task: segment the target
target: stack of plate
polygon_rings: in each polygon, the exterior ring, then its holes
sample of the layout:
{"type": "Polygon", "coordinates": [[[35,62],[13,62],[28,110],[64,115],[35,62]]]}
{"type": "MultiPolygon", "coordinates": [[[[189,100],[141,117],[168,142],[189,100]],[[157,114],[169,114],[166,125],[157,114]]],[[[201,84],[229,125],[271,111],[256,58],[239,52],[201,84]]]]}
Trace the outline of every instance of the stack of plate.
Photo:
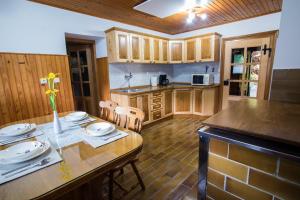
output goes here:
{"type": "Polygon", "coordinates": [[[13,137],[20,136],[29,132],[35,129],[36,128],[36,124],[31,124],[25,123],[23,124],[17,124],[5,127],[1,129],[0,130],[0,137],[13,137]]]}
{"type": "Polygon", "coordinates": [[[50,147],[50,145],[48,142],[30,141],[28,142],[19,143],[17,144],[9,147],[1,151],[0,152],[0,162],[4,164],[14,164],[24,162],[32,159],[42,155],[47,152],[47,151],[50,147]]]}
{"type": "Polygon", "coordinates": [[[66,121],[71,122],[75,122],[83,120],[87,118],[88,118],[88,114],[85,112],[80,111],[76,112],[73,112],[69,114],[64,117],[66,121]]]}
{"type": "Polygon", "coordinates": [[[109,123],[105,122],[98,122],[100,123],[96,123],[90,124],[90,125],[86,127],[86,133],[90,136],[103,136],[111,133],[115,130],[115,126],[109,123]]]}

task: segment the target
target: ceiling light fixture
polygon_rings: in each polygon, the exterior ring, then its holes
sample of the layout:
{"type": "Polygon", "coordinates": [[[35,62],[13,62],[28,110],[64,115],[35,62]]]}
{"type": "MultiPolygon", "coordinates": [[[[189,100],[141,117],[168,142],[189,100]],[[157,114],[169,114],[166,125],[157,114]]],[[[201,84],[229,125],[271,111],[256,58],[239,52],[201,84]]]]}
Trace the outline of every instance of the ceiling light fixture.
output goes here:
{"type": "Polygon", "coordinates": [[[207,18],[207,14],[205,13],[203,13],[204,7],[205,7],[213,0],[186,0],[186,6],[188,13],[187,23],[189,24],[193,22],[193,21],[196,17],[200,17],[202,20],[206,20],[207,18]]]}

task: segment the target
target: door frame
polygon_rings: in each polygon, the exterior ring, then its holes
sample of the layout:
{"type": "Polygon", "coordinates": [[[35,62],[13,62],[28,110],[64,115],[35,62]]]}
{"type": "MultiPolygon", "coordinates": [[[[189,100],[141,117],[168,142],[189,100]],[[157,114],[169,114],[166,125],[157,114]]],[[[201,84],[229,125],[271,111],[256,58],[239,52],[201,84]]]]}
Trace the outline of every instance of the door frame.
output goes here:
{"type": "Polygon", "coordinates": [[[219,101],[219,110],[222,110],[223,94],[224,79],[224,75],[225,47],[225,43],[228,41],[240,40],[245,39],[251,39],[269,37],[270,39],[270,48],[272,48],[271,57],[270,56],[270,61],[267,68],[267,75],[265,84],[265,88],[264,99],[267,100],[269,99],[271,83],[272,74],[274,58],[276,46],[276,42],[278,37],[279,30],[275,30],[273,31],[263,32],[252,34],[238,36],[225,38],[222,38],[221,56],[220,75],[220,80],[219,101]]]}
{"type": "MultiPolygon", "coordinates": [[[[95,100],[96,112],[97,116],[99,114],[99,110],[97,106],[99,101],[99,94],[98,82],[96,74],[96,63],[96,44],[94,40],[83,39],[75,38],[68,36],[67,35],[65,39],[66,43],[66,48],[69,42],[70,43],[81,45],[86,45],[90,46],[91,50],[92,64],[92,72],[96,75],[91,78],[93,78],[94,86],[93,91],[95,95],[95,100]]],[[[75,106],[75,97],[73,97],[73,100],[75,106]]],[[[70,69],[70,66],[69,67],[70,69]]]]}

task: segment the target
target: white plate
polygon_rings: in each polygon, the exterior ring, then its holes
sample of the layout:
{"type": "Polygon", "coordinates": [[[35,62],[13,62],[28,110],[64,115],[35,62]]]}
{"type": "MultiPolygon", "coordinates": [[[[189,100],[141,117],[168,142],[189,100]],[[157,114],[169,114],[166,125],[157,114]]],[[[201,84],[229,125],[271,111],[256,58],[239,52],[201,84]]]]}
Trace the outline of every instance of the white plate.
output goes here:
{"type": "Polygon", "coordinates": [[[25,142],[14,145],[4,150],[0,151],[0,162],[3,164],[13,164],[23,162],[37,157],[41,155],[47,151],[50,147],[50,144],[47,142],[31,141],[29,142],[25,142]]]}
{"type": "Polygon", "coordinates": [[[0,136],[9,137],[18,136],[26,133],[34,129],[35,128],[35,124],[31,124],[25,123],[23,124],[17,124],[5,127],[1,129],[0,130],[0,136]]]}
{"type": "Polygon", "coordinates": [[[88,114],[86,112],[78,111],[79,112],[74,112],[69,114],[64,117],[66,121],[68,121],[73,122],[82,120],[88,117],[88,114]]]}
{"type": "Polygon", "coordinates": [[[109,134],[115,130],[115,126],[109,123],[105,122],[101,122],[97,123],[94,123],[87,126],[86,129],[87,134],[91,136],[103,136],[109,134]]]}

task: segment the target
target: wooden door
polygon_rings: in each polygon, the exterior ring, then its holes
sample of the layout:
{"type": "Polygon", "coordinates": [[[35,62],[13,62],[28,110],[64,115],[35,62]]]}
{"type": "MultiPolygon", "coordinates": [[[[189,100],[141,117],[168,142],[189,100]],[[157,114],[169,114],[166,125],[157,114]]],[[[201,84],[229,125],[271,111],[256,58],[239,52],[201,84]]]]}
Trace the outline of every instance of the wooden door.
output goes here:
{"type": "Polygon", "coordinates": [[[266,83],[268,63],[270,59],[268,51],[263,52],[264,46],[269,47],[270,43],[270,37],[265,38],[243,39],[240,40],[226,41],[225,44],[224,71],[224,77],[223,96],[222,109],[226,108],[230,102],[242,99],[253,98],[260,99],[264,99],[266,83]]]}
{"type": "Polygon", "coordinates": [[[145,63],[150,63],[151,61],[151,44],[150,46],[151,39],[150,37],[142,36],[142,62],[145,63]]]}
{"type": "Polygon", "coordinates": [[[141,36],[134,34],[130,34],[130,61],[133,62],[141,62],[141,52],[142,54],[141,48],[142,44],[141,46],[141,36]]]}
{"type": "Polygon", "coordinates": [[[168,115],[173,113],[173,91],[171,90],[167,90],[169,91],[165,91],[164,94],[164,103],[163,101],[164,107],[164,115],[168,115]]]}
{"type": "Polygon", "coordinates": [[[169,50],[170,54],[170,62],[173,63],[183,63],[183,53],[184,55],[183,51],[184,41],[170,41],[169,46],[170,52],[169,50]]]}
{"type": "Polygon", "coordinates": [[[153,45],[151,49],[152,49],[152,62],[155,63],[159,63],[160,61],[160,48],[159,39],[153,38],[152,41],[152,45],[153,45]]]}
{"type": "Polygon", "coordinates": [[[160,40],[160,50],[161,48],[160,55],[160,62],[163,63],[167,63],[168,61],[168,41],[166,40],[160,40]]]}
{"type": "Polygon", "coordinates": [[[130,51],[129,40],[130,42],[129,34],[125,32],[117,31],[116,32],[116,47],[117,61],[120,62],[130,62],[130,56],[129,49],[130,51]]]}
{"type": "Polygon", "coordinates": [[[192,105],[191,103],[192,97],[192,93],[190,89],[177,89],[179,90],[175,90],[175,112],[184,114],[188,114],[191,113],[191,109],[192,105]]]}
{"type": "Polygon", "coordinates": [[[77,44],[73,45],[71,43],[68,47],[68,52],[70,67],[71,81],[74,98],[75,104],[75,109],[78,110],[85,111],[92,115],[96,115],[97,113],[95,85],[94,80],[95,79],[94,74],[94,63],[92,59],[92,51],[91,46],[87,45],[81,45],[77,44]]]}
{"type": "Polygon", "coordinates": [[[196,60],[196,39],[190,39],[185,41],[185,61],[189,63],[190,62],[195,62],[196,60]]]}

